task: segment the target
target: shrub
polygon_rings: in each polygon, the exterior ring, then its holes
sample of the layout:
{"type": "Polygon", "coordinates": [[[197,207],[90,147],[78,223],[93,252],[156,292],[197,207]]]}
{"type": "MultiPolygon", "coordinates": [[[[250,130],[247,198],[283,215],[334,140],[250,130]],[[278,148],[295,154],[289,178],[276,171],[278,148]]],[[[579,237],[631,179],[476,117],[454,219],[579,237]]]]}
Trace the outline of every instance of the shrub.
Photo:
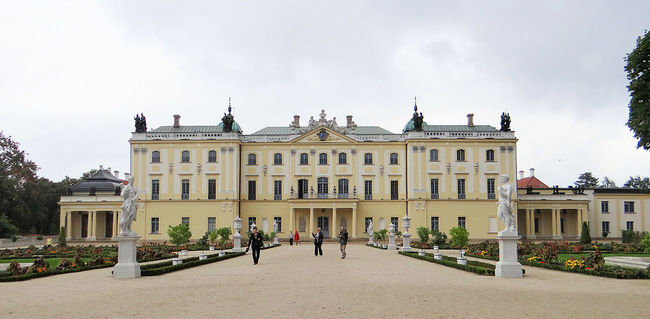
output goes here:
{"type": "Polygon", "coordinates": [[[644,233],[636,232],[632,230],[622,230],[622,242],[624,243],[639,244],[643,238],[644,237],[644,233]]]}
{"type": "Polygon", "coordinates": [[[219,234],[218,235],[217,230],[214,230],[208,234],[209,238],[210,241],[212,245],[214,245],[217,238],[218,238],[219,234]]]}
{"type": "Polygon", "coordinates": [[[10,220],[4,214],[0,214],[0,238],[1,238],[5,237],[10,238],[16,234],[18,233],[18,228],[10,222],[10,220]]]}
{"type": "Polygon", "coordinates": [[[385,229],[381,229],[383,230],[376,231],[373,233],[373,237],[375,240],[382,241],[387,239],[387,232],[389,232],[385,229]]]}
{"type": "Polygon", "coordinates": [[[428,228],[423,226],[421,226],[417,228],[417,234],[421,243],[424,244],[428,242],[429,240],[429,238],[430,232],[428,228]]]}
{"type": "Polygon", "coordinates": [[[551,263],[557,261],[557,257],[559,252],[559,249],[557,245],[553,242],[546,242],[534,252],[535,256],[539,256],[542,262],[547,263],[551,263]]]}
{"type": "Polygon", "coordinates": [[[231,229],[228,227],[223,227],[216,230],[216,232],[220,238],[220,246],[222,250],[224,248],[224,244],[229,238],[231,233],[231,229]]]}
{"type": "Polygon", "coordinates": [[[457,226],[450,229],[451,240],[450,238],[450,245],[455,248],[462,248],[467,246],[468,245],[468,241],[469,233],[465,228],[460,226],[457,226]]]}
{"type": "Polygon", "coordinates": [[[171,241],[174,245],[179,246],[186,245],[192,235],[188,224],[178,224],[180,225],[172,226],[170,225],[167,232],[169,236],[171,241]]]}
{"type": "Polygon", "coordinates": [[[65,227],[61,227],[59,232],[58,241],[58,245],[64,247],[67,245],[66,240],[66,231],[65,227]]]}
{"type": "Polygon", "coordinates": [[[39,272],[37,273],[45,272],[47,271],[49,267],[49,263],[45,262],[43,258],[44,257],[40,257],[35,259],[33,263],[29,268],[29,272],[34,272],[32,273],[39,272]]]}
{"type": "Polygon", "coordinates": [[[19,263],[15,261],[11,262],[6,271],[15,276],[21,275],[26,273],[28,269],[26,268],[28,267],[21,267],[19,263]]]}
{"type": "Polygon", "coordinates": [[[602,234],[601,234],[603,238],[606,238],[608,236],[609,232],[607,231],[602,231],[602,234]]]}
{"type": "Polygon", "coordinates": [[[641,242],[641,243],[644,247],[644,252],[646,253],[650,253],[650,233],[646,233],[641,242]]]}
{"type": "Polygon", "coordinates": [[[599,249],[595,251],[590,253],[584,260],[584,266],[587,270],[588,269],[600,270],[602,266],[604,263],[604,259],[599,249]]]}
{"type": "Polygon", "coordinates": [[[17,240],[17,236],[14,234],[13,233],[10,237],[10,239],[13,241],[11,242],[16,242],[17,240]]]}
{"type": "Polygon", "coordinates": [[[395,230],[395,237],[398,238],[402,236],[402,232],[398,230],[395,230]]]}
{"type": "Polygon", "coordinates": [[[197,239],[196,245],[201,246],[207,246],[208,244],[208,242],[209,232],[206,232],[198,241],[197,239]]]}
{"type": "Polygon", "coordinates": [[[434,247],[435,246],[441,246],[446,244],[447,239],[447,235],[444,233],[437,230],[432,230],[431,233],[432,236],[431,241],[434,247]]]}
{"type": "Polygon", "coordinates": [[[585,220],[582,224],[582,227],[580,241],[581,244],[589,244],[591,243],[590,230],[588,225],[586,221],[585,220]]]}

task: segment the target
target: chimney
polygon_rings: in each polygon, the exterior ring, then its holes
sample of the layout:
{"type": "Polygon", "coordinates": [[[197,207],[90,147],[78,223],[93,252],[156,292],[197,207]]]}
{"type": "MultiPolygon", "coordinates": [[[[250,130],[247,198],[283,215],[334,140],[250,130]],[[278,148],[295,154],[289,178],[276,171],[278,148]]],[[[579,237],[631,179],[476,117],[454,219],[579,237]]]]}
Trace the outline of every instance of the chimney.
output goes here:
{"type": "Polygon", "coordinates": [[[473,113],[469,113],[468,115],[467,113],[468,123],[467,125],[470,127],[473,127],[474,126],[473,119],[474,114],[473,113]]]}
{"type": "Polygon", "coordinates": [[[103,165],[100,165],[99,168],[100,171],[103,170],[103,165]]]}
{"type": "Polygon", "coordinates": [[[300,119],[300,115],[294,115],[294,124],[296,127],[300,127],[300,122],[299,124],[300,119]]]}
{"type": "Polygon", "coordinates": [[[533,168],[531,168],[529,169],[530,173],[530,177],[534,177],[535,169],[533,168]]]}
{"type": "Polygon", "coordinates": [[[115,170],[114,172],[114,176],[119,179],[119,171],[115,170]]]}
{"type": "Polygon", "coordinates": [[[346,117],[347,121],[346,126],[349,127],[351,126],[353,121],[352,120],[353,116],[351,115],[347,115],[346,117]]]}
{"type": "Polygon", "coordinates": [[[519,175],[519,178],[520,180],[524,178],[524,172],[525,171],[522,170],[518,171],[519,175]]]}
{"type": "Polygon", "coordinates": [[[180,126],[180,118],[181,116],[177,114],[176,114],[172,116],[174,117],[174,123],[173,127],[175,128],[179,128],[180,126]]]}

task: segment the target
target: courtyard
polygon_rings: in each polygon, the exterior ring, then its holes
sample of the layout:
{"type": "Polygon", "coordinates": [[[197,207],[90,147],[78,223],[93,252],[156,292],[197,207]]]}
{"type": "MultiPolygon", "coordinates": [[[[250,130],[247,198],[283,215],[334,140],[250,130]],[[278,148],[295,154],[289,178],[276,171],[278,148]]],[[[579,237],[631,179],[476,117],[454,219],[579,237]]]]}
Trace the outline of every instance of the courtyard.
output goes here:
{"type": "Polygon", "coordinates": [[[650,280],[620,280],[575,274],[524,266],[526,273],[525,279],[503,279],[479,275],[422,261],[356,243],[348,245],[348,257],[342,260],[336,243],[324,243],[324,257],[313,257],[313,245],[304,243],[299,246],[284,246],[262,251],[259,265],[253,266],[250,253],[245,256],[163,275],[129,280],[112,279],[110,268],[86,271],[19,282],[2,283],[3,296],[0,300],[0,316],[7,318],[43,317],[136,318],[171,317],[195,318],[212,317],[251,317],[274,318],[337,317],[484,318],[499,316],[510,318],[548,317],[555,318],[585,318],[646,317],[650,312],[647,302],[650,291],[650,280]]]}

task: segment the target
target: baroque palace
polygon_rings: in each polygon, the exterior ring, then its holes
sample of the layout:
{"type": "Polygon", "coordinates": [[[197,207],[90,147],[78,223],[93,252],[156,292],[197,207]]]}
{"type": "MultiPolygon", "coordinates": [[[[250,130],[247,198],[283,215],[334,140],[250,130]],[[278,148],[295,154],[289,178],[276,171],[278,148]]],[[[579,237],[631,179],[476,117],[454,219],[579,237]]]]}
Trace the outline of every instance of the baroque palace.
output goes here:
{"type": "MultiPolygon", "coordinates": [[[[372,220],[375,230],[386,229],[392,223],[403,233],[402,217],[411,216],[411,234],[419,225],[445,232],[456,226],[467,227],[471,239],[491,239],[503,226],[496,216],[497,189],[500,175],[509,175],[513,184],[517,173],[517,140],[510,128],[510,116],[504,113],[501,117],[501,128],[474,124],[473,114],[467,114],[467,125],[428,125],[414,105],[414,114],[401,133],[396,134],[377,126],[360,126],[348,115],[344,124],[339,125],[335,117],[328,119],[324,109],[303,126],[297,114],[289,126],[267,127],[246,136],[229,110],[218,125],[194,126],[181,125],[179,115],[174,115],[174,124],[147,131],[144,116],[136,118],[136,129],[130,140],[131,170],[135,186],[140,192],[137,219],[132,228],[145,240],[168,240],[167,227],[183,223],[189,224],[194,240],[219,227],[232,227],[234,218],[238,216],[249,225],[255,224],[266,232],[273,230],[273,223],[277,222],[280,238],[288,237],[289,231],[298,231],[304,239],[319,226],[326,236],[335,236],[340,225],[347,228],[352,238],[366,237],[367,224],[372,220]]],[[[549,188],[534,177],[531,169],[531,178],[520,177],[513,200],[519,234],[530,239],[573,239],[579,236],[582,221],[590,221],[592,236],[606,227],[612,236],[620,236],[620,228],[649,229],[650,194],[595,193],[591,190],[549,188]],[[595,208],[610,200],[612,205],[597,207],[600,214],[607,207],[607,215],[599,216],[595,208]]],[[[117,235],[121,200],[119,194],[124,182],[108,170],[100,170],[97,174],[70,189],[61,199],[61,225],[66,225],[68,240],[105,240],[117,235]]]]}

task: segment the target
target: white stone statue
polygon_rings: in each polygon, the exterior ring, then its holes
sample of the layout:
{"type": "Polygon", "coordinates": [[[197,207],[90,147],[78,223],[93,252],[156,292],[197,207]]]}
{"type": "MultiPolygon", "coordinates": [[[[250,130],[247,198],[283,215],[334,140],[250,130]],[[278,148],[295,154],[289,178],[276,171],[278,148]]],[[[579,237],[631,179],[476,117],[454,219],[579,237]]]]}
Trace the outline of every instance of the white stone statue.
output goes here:
{"type": "Polygon", "coordinates": [[[278,227],[277,220],[274,220],[273,227],[274,232],[277,234],[278,230],[278,227]]]}
{"type": "Polygon", "coordinates": [[[131,226],[132,222],[136,220],[137,212],[137,207],[138,191],[133,185],[134,178],[131,175],[128,179],[128,185],[122,190],[121,195],[123,202],[121,209],[121,213],[118,225],[119,225],[120,229],[120,236],[136,236],[137,234],[131,230],[131,226]]]}
{"type": "Polygon", "coordinates": [[[367,230],[367,232],[369,236],[373,236],[374,232],[373,231],[373,224],[372,220],[370,220],[367,230]]]}
{"type": "Polygon", "coordinates": [[[498,217],[504,222],[505,226],[504,231],[515,231],[515,224],[511,201],[513,187],[509,182],[509,178],[506,174],[501,176],[502,185],[498,187],[499,198],[498,205],[498,217]]]}

